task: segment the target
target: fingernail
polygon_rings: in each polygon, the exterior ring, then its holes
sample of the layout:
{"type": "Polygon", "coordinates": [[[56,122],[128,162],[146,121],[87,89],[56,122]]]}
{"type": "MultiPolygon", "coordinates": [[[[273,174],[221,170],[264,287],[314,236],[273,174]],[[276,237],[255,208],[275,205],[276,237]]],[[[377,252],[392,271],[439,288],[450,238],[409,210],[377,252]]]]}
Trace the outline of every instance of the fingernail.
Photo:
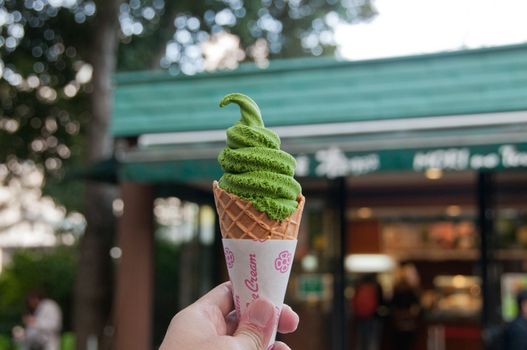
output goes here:
{"type": "Polygon", "coordinates": [[[259,327],[263,328],[267,326],[272,320],[274,316],[274,308],[270,302],[261,299],[257,299],[249,306],[248,313],[249,318],[250,322],[259,327]]]}

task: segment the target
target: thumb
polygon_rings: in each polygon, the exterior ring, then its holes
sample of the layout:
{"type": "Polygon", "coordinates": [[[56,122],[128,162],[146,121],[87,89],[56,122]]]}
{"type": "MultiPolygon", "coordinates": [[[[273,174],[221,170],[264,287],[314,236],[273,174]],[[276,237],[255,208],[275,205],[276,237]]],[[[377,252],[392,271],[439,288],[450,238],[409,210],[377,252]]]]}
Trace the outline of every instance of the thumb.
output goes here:
{"type": "Polygon", "coordinates": [[[251,303],[248,307],[246,311],[242,316],[237,330],[234,335],[236,339],[242,346],[243,349],[250,350],[265,350],[271,340],[278,317],[278,312],[274,305],[267,299],[259,298],[251,303]]]}

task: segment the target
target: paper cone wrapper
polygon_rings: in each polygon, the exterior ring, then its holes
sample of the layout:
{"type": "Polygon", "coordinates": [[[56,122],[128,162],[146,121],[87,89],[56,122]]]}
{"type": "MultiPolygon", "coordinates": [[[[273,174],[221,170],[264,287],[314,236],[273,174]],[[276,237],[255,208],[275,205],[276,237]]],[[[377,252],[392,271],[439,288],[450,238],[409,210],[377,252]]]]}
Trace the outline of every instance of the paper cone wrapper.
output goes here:
{"type": "MultiPolygon", "coordinates": [[[[276,321],[282,309],[296,247],[297,240],[256,240],[223,238],[223,245],[229,276],[233,286],[233,297],[238,319],[240,319],[251,302],[261,297],[269,299],[276,306],[276,321]]],[[[272,349],[275,340],[277,325],[275,323],[273,337],[265,349],[272,349]]]]}

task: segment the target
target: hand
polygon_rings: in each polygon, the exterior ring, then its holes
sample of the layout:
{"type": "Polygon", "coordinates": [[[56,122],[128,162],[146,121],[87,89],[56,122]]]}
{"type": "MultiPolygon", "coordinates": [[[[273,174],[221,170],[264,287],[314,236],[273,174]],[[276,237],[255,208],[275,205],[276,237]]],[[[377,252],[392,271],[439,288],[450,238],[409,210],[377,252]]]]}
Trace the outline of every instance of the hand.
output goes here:
{"type": "MultiPolygon", "coordinates": [[[[251,303],[238,323],[234,309],[231,282],[226,282],[215,288],[196,302],[180,312],[173,318],[159,350],[268,350],[264,348],[270,342],[275,324],[278,322],[278,332],[283,333],[290,333],[295,331],[299,322],[299,317],[289,306],[284,305],[279,320],[276,319],[275,308],[271,302],[263,298],[258,299],[251,303]]],[[[288,346],[281,342],[275,342],[273,350],[291,350],[288,346]]]]}

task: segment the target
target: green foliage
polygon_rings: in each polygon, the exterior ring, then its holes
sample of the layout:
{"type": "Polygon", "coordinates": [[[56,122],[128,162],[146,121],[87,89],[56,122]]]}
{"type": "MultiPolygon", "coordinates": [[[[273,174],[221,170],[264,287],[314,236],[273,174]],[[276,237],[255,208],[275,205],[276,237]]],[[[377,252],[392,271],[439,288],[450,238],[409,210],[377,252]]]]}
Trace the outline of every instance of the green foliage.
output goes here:
{"type": "Polygon", "coordinates": [[[56,178],[48,179],[43,189],[43,194],[52,197],[62,204],[70,211],[82,212],[84,207],[84,199],[85,183],[78,181],[62,181],[56,178]]]}
{"type": "Polygon", "coordinates": [[[21,250],[14,253],[10,264],[0,275],[0,320],[0,333],[9,334],[13,326],[21,323],[21,317],[25,311],[25,298],[28,292],[35,289],[40,289],[46,292],[47,296],[58,302],[62,309],[64,320],[64,329],[68,329],[70,325],[71,303],[76,264],[76,256],[74,248],[60,247],[49,250],[21,250]]]}
{"type": "MultiPolygon", "coordinates": [[[[85,152],[84,137],[84,126],[89,116],[87,95],[91,89],[90,85],[80,83],[76,77],[79,71],[87,60],[87,45],[90,28],[90,9],[86,7],[87,3],[82,2],[72,7],[57,7],[44,2],[6,0],[0,2],[0,9],[6,24],[0,27],[0,99],[0,164],[5,163],[12,176],[17,176],[17,165],[20,161],[31,160],[46,172],[47,183],[54,184],[64,176],[64,168],[80,166],[85,152]]],[[[52,185],[46,193],[51,194],[69,209],[80,210],[79,196],[74,197],[70,194],[77,190],[68,185],[58,187],[52,185]]]]}
{"type": "Polygon", "coordinates": [[[0,334],[0,350],[11,350],[11,344],[10,340],[7,336],[3,335],[0,334]]]}
{"type": "Polygon", "coordinates": [[[0,1],[0,9],[8,19],[6,25],[0,28],[0,38],[5,44],[0,47],[0,55],[3,68],[3,77],[0,81],[0,104],[2,112],[0,118],[3,122],[3,126],[0,130],[0,162],[5,163],[9,158],[30,159],[40,164],[45,164],[47,169],[52,172],[60,170],[63,162],[76,155],[80,155],[81,149],[75,140],[81,125],[86,119],[86,99],[83,93],[89,86],[76,85],[81,93],[67,94],[64,89],[70,83],[76,84],[76,74],[86,59],[82,54],[87,50],[84,46],[89,28],[85,25],[79,25],[75,20],[76,15],[81,8],[65,9],[47,5],[43,8],[32,8],[24,1],[0,1]],[[12,33],[17,30],[22,31],[22,35],[12,33]]]}
{"type": "Polygon", "coordinates": [[[69,332],[68,332],[64,334],[63,333],[61,340],[61,350],[74,350],[75,348],[75,337],[73,333],[69,332]]]}
{"type": "MultiPolygon", "coordinates": [[[[75,348],[75,338],[73,333],[69,332],[66,333],[61,336],[61,350],[74,350],[75,348]]],[[[0,334],[0,350],[15,350],[19,349],[11,340],[11,338],[6,335],[4,335],[0,334]]]]}
{"type": "Polygon", "coordinates": [[[130,1],[122,7],[121,14],[125,14],[130,21],[143,24],[143,30],[137,35],[129,35],[124,38],[125,45],[119,47],[118,65],[120,70],[136,70],[158,68],[160,64],[164,68],[170,68],[172,72],[190,74],[200,71],[202,60],[200,45],[215,33],[226,32],[234,34],[240,38],[242,48],[246,50],[246,59],[253,59],[250,48],[257,40],[264,40],[268,49],[270,58],[329,54],[333,53],[336,45],[333,38],[333,30],[338,23],[351,23],[371,19],[376,13],[371,0],[274,0],[244,1],[240,0],[170,1],[130,1]],[[139,18],[146,8],[156,9],[154,18],[147,23],[139,18]],[[164,54],[169,45],[173,54],[164,54]]]}

